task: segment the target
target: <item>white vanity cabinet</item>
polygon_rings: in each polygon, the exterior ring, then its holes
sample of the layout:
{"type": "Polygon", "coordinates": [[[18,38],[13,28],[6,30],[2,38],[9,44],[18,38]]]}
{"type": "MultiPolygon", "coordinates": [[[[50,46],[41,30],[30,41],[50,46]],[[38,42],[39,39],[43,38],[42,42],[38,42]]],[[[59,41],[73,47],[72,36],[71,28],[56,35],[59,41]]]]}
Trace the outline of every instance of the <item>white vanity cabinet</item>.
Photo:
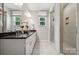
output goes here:
{"type": "Polygon", "coordinates": [[[0,54],[3,55],[24,55],[24,43],[25,39],[0,39],[0,54]]]}
{"type": "Polygon", "coordinates": [[[0,54],[3,55],[31,55],[33,50],[36,39],[36,32],[35,32],[27,38],[25,39],[0,39],[0,54]]]}

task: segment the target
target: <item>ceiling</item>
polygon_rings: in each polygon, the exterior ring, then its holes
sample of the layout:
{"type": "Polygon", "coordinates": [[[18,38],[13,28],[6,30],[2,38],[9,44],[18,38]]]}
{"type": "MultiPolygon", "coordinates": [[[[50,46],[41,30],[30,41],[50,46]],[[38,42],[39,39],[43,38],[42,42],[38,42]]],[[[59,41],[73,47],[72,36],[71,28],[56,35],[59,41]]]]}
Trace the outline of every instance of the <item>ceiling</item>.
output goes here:
{"type": "MultiPolygon", "coordinates": [[[[53,8],[54,4],[55,3],[24,3],[26,4],[26,8],[27,6],[29,10],[32,11],[33,11],[46,10],[50,10],[48,9],[52,6],[53,8]]],[[[16,5],[13,3],[4,3],[5,7],[11,10],[22,10],[22,5],[16,5]]]]}
{"type": "Polygon", "coordinates": [[[26,4],[29,10],[33,11],[46,10],[50,10],[48,9],[52,6],[53,8],[54,4],[52,3],[28,3],[26,4]]]}
{"type": "Polygon", "coordinates": [[[4,6],[9,9],[12,10],[21,10],[22,8],[22,6],[20,5],[16,5],[13,3],[4,3],[4,6]]]}

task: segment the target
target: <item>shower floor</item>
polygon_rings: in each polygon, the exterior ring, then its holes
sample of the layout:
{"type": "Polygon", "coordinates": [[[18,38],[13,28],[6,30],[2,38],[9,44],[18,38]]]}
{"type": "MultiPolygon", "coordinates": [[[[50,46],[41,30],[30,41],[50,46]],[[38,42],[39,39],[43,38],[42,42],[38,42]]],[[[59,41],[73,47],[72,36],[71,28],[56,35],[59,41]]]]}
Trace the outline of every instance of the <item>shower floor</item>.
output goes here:
{"type": "Polygon", "coordinates": [[[64,42],[63,45],[63,53],[66,55],[75,55],[76,53],[76,48],[75,48],[66,42],[64,42]]]}

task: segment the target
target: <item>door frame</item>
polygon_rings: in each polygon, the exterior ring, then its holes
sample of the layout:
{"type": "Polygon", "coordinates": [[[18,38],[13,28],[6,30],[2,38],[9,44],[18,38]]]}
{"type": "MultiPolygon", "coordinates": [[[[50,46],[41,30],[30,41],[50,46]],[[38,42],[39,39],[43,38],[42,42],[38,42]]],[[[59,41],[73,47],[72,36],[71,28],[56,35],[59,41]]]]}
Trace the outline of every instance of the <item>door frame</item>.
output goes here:
{"type": "Polygon", "coordinates": [[[50,41],[51,39],[53,44],[54,42],[55,44],[54,35],[54,19],[53,21],[54,17],[54,11],[51,11],[50,14],[50,41]],[[53,38],[52,40],[51,32],[51,25],[52,27],[53,31],[52,29],[53,38]],[[53,22],[53,27],[52,25],[53,22]],[[51,17],[52,15],[52,19],[51,17]]]}

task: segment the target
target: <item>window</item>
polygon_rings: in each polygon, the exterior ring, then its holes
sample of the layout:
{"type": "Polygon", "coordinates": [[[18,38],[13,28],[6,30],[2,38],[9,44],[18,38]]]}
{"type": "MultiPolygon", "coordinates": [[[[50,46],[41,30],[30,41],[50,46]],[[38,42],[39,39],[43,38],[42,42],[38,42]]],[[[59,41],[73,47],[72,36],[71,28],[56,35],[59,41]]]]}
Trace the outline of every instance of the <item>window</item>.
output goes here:
{"type": "Polygon", "coordinates": [[[45,26],[45,18],[46,17],[42,16],[40,18],[40,24],[41,26],[45,26]]]}
{"type": "Polygon", "coordinates": [[[15,16],[16,20],[16,25],[20,25],[20,16],[15,16]]]}
{"type": "Polygon", "coordinates": [[[20,24],[21,16],[15,15],[13,15],[12,18],[13,22],[12,22],[15,27],[16,25],[19,26],[20,24]]]}
{"type": "Polygon", "coordinates": [[[40,25],[45,25],[45,22],[40,22],[40,25]]]}

